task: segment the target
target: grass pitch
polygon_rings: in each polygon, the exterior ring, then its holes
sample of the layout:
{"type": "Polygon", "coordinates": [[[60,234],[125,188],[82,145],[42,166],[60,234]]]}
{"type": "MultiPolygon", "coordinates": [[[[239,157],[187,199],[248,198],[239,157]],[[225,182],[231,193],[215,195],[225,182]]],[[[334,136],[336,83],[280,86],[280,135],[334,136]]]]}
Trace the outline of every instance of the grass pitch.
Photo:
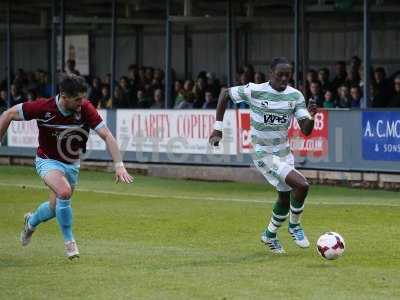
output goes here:
{"type": "Polygon", "coordinates": [[[78,188],[73,197],[74,230],[81,254],[79,261],[69,261],[63,257],[63,242],[55,220],[40,225],[29,247],[21,248],[18,239],[24,212],[35,209],[47,196],[47,191],[32,168],[1,166],[0,171],[0,299],[307,299],[400,299],[400,201],[398,193],[391,192],[312,186],[303,218],[303,224],[312,244],[310,250],[296,248],[283,225],[279,235],[288,254],[277,257],[269,253],[258,240],[270,214],[275,192],[266,184],[216,183],[162,179],[138,176],[131,186],[114,184],[111,173],[82,171],[78,188]],[[345,238],[347,248],[343,257],[336,261],[325,261],[317,255],[314,244],[318,237],[325,231],[337,231],[345,238]]]}

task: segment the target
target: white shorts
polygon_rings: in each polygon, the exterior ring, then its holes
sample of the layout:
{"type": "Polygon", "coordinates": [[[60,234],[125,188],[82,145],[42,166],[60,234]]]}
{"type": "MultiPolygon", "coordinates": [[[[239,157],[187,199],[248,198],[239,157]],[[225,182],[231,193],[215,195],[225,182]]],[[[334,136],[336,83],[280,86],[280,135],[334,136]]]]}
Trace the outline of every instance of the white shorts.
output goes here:
{"type": "Polygon", "coordinates": [[[294,168],[294,158],[291,153],[286,156],[281,158],[277,156],[267,156],[261,159],[257,159],[253,160],[256,167],[263,175],[271,185],[273,185],[277,190],[283,192],[290,191],[293,189],[286,184],[285,180],[287,176],[294,168]]]}

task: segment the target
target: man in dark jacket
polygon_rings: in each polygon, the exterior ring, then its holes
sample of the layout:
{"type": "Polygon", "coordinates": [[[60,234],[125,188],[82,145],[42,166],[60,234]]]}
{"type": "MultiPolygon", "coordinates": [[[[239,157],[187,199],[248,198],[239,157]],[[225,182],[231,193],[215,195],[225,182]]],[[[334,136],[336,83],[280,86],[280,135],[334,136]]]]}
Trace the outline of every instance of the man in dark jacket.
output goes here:
{"type": "Polygon", "coordinates": [[[396,107],[400,108],[400,75],[399,75],[395,77],[394,82],[394,92],[389,102],[388,107],[396,107]]]}

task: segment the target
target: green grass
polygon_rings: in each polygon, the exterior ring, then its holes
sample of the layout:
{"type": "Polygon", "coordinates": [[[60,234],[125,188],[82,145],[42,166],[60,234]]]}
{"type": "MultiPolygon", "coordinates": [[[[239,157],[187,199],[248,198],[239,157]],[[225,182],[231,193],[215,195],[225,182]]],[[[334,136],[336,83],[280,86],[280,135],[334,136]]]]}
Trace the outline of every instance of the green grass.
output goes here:
{"type": "Polygon", "coordinates": [[[312,186],[303,219],[303,223],[313,246],[307,250],[296,248],[283,227],[280,234],[288,255],[277,257],[267,252],[259,241],[259,235],[269,216],[275,193],[267,184],[216,183],[162,179],[138,176],[133,185],[114,185],[111,173],[82,171],[78,190],[73,197],[75,220],[75,233],[81,252],[81,260],[71,262],[63,257],[63,243],[56,222],[52,221],[41,225],[29,246],[23,249],[17,241],[24,213],[35,208],[48,194],[33,168],[19,167],[0,167],[0,299],[306,299],[400,299],[400,257],[399,253],[400,203],[398,193],[392,192],[312,186]],[[325,261],[316,254],[314,244],[319,235],[328,230],[336,231],[342,234],[347,244],[345,255],[337,261],[325,261]]]}

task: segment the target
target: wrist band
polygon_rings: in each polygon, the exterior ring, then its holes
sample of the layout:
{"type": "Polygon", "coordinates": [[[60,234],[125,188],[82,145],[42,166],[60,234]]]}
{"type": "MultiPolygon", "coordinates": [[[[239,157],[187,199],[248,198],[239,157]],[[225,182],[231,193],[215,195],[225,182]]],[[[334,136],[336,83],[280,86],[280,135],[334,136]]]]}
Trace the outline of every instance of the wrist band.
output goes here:
{"type": "Polygon", "coordinates": [[[120,167],[124,167],[124,163],[122,162],[119,162],[115,163],[114,167],[115,165],[115,169],[119,168],[120,167]]]}
{"type": "Polygon", "coordinates": [[[214,130],[222,131],[223,129],[223,122],[221,121],[215,121],[214,126],[214,130]]]}

